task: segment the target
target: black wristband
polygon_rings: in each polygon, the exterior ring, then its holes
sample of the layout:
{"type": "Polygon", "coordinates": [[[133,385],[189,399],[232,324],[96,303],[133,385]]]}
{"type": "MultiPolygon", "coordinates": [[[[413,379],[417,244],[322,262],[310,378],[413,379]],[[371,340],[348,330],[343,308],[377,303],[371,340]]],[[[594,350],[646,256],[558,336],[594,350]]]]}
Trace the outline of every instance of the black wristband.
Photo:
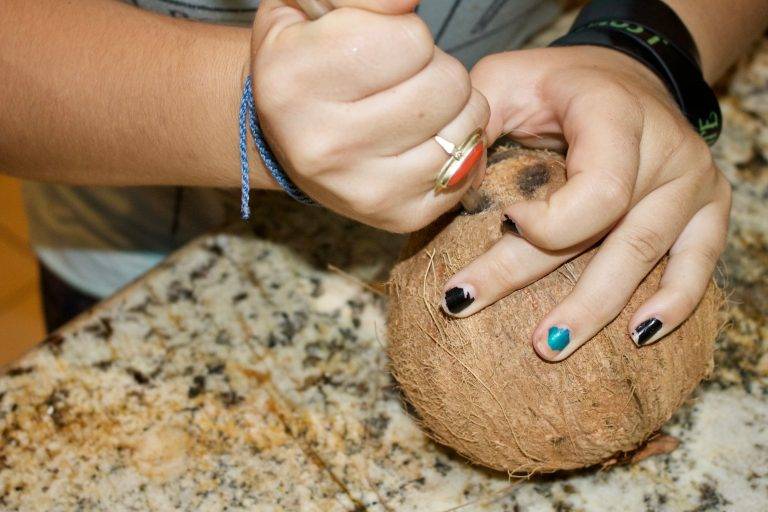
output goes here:
{"type": "Polygon", "coordinates": [[[661,0],[593,0],[580,11],[569,32],[574,32],[595,22],[620,20],[641,26],[660,34],[699,67],[701,63],[697,47],[693,38],[684,23],[679,17],[674,10],[661,0]]]}
{"type": "MultiPolygon", "coordinates": [[[[721,113],[717,99],[712,90],[704,79],[700,70],[694,59],[678,49],[676,45],[669,44],[665,36],[652,29],[637,24],[632,20],[614,20],[591,21],[551,43],[550,46],[564,46],[587,45],[599,46],[613,49],[631,56],[651,69],[664,83],[693,127],[710,146],[718,139],[722,127],[721,113]]],[[[616,6],[622,2],[616,1],[616,6]]]]}

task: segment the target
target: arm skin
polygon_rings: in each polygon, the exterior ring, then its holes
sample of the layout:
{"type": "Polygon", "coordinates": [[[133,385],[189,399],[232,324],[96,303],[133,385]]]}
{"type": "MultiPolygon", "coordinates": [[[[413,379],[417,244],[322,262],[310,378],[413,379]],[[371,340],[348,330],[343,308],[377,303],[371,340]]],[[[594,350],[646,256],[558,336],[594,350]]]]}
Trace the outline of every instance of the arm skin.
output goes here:
{"type": "MultiPolygon", "coordinates": [[[[243,79],[248,70],[253,74],[254,99],[268,140],[294,182],[319,203],[346,216],[389,231],[409,232],[421,228],[458,203],[470,180],[445,193],[435,194],[434,175],[447,156],[432,138],[437,133],[455,141],[488,122],[488,101],[471,87],[469,73],[460,62],[436,48],[427,25],[411,12],[419,0],[331,0],[336,10],[312,22],[289,0],[262,0],[251,30],[183,21],[152,14],[110,0],[0,0],[0,171],[29,179],[88,185],[179,185],[233,187],[239,183],[238,113],[243,79]]],[[[253,188],[277,188],[256,155],[251,155],[253,188]]]]}
{"type": "Polygon", "coordinates": [[[717,80],[764,31],[768,25],[768,0],[664,0],[684,22],[694,38],[701,56],[704,75],[707,81],[711,83],[717,80]]]}
{"type": "MultiPolygon", "coordinates": [[[[162,185],[237,186],[239,162],[236,123],[240,90],[249,56],[249,30],[188,22],[144,12],[117,2],[102,0],[57,1],[47,0],[8,0],[0,5],[0,171],[28,179],[98,185],[162,185]]],[[[705,76],[711,81],[723,73],[764,26],[768,3],[764,0],[723,1],[667,0],[691,29],[702,54],[705,76]]],[[[252,186],[259,188],[276,188],[258,159],[253,157],[252,186]]]]}
{"type": "MultiPolygon", "coordinates": [[[[250,30],[190,22],[146,12],[118,2],[105,0],[7,0],[0,3],[0,172],[27,179],[90,185],[177,185],[231,187],[239,185],[239,160],[237,118],[242,84],[250,61],[250,30]]],[[[253,187],[276,188],[257,158],[251,157],[253,187]]]]}

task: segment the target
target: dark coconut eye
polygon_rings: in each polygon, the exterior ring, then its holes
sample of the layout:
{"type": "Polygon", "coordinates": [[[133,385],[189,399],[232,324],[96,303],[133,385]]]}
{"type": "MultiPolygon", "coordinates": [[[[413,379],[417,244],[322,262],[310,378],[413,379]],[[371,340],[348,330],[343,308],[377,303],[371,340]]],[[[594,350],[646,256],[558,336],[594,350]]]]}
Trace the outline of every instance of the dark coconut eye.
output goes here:
{"type": "Polygon", "coordinates": [[[493,201],[484,193],[480,191],[470,192],[472,201],[463,200],[463,204],[462,215],[475,215],[489,209],[493,205],[493,201]]]}
{"type": "MultiPolygon", "coordinates": [[[[522,290],[513,293],[494,306],[461,320],[441,314],[442,285],[453,273],[479,256],[499,235],[500,212],[486,215],[459,215],[444,221],[451,223],[421,232],[418,245],[392,271],[388,329],[388,351],[393,373],[424,426],[435,439],[450,446],[475,463],[516,474],[529,474],[591,466],[637,448],[666,422],[712,368],[714,343],[721,320],[722,292],[712,285],[693,316],[676,330],[671,339],[638,349],[625,332],[631,310],[626,310],[563,363],[546,363],[533,352],[529,338],[539,319],[565,297],[574,286],[571,277],[580,275],[595,250],[589,251],[522,290]]],[[[480,192],[495,209],[508,202],[546,197],[566,182],[563,157],[552,152],[514,149],[505,152],[502,158],[491,158],[480,192]]],[[[656,291],[665,262],[661,260],[628,303],[633,308],[656,291]]]]}

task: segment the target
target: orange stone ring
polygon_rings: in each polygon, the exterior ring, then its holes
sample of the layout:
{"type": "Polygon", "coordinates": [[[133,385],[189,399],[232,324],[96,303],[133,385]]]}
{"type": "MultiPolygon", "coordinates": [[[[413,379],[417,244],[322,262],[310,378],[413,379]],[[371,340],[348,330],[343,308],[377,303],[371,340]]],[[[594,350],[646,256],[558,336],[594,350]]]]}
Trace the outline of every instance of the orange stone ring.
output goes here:
{"type": "Polygon", "coordinates": [[[464,142],[457,146],[437,134],[434,139],[449,155],[449,157],[438,173],[435,182],[435,190],[437,191],[455,186],[463,180],[481,158],[485,151],[485,144],[483,130],[479,127],[467,137],[464,142]]]}

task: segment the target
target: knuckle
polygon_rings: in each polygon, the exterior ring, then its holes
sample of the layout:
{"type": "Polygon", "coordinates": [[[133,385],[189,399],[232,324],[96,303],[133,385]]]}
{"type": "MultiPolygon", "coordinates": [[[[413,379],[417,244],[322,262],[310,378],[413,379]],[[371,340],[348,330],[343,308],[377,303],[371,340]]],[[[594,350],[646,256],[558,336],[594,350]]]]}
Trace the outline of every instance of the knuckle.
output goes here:
{"type": "Polygon", "coordinates": [[[293,149],[289,157],[293,167],[299,172],[306,176],[314,176],[331,167],[337,162],[343,153],[343,149],[339,147],[338,143],[331,137],[324,137],[318,134],[314,134],[310,139],[305,141],[300,144],[293,144],[293,149]]]}
{"type": "Polygon", "coordinates": [[[676,160],[678,164],[688,169],[697,176],[709,175],[714,167],[714,158],[709,148],[704,140],[688,126],[684,120],[680,120],[678,123],[677,133],[679,134],[672,146],[670,160],[676,160]]]}
{"type": "Polygon", "coordinates": [[[373,14],[364,10],[341,6],[330,11],[321,18],[323,23],[316,23],[314,27],[322,37],[327,37],[331,39],[335,39],[341,34],[355,34],[362,33],[366,26],[371,27],[371,21],[373,14]]]}
{"type": "Polygon", "coordinates": [[[722,251],[723,247],[712,245],[702,246],[698,251],[698,254],[706,266],[713,269],[718,265],[722,251]]]}
{"type": "Polygon", "coordinates": [[[382,45],[397,49],[401,58],[413,62],[420,62],[426,64],[432,57],[435,51],[435,45],[429,27],[417,16],[389,16],[353,8],[338,8],[322,18],[336,16],[334,27],[328,27],[328,37],[334,40],[342,42],[357,53],[365,56],[372,57],[380,54],[382,45]],[[340,32],[344,36],[339,39],[340,32]]]}
{"type": "Polygon", "coordinates": [[[607,321],[618,313],[617,308],[620,312],[622,305],[616,306],[605,300],[601,300],[591,294],[585,295],[582,293],[573,298],[569,306],[572,316],[579,319],[584,325],[603,326],[607,323],[607,321]]]}
{"type": "Polygon", "coordinates": [[[473,122],[473,126],[486,126],[490,117],[490,106],[486,97],[478,92],[472,91],[467,107],[470,110],[469,117],[473,122]]]}
{"type": "Polygon", "coordinates": [[[672,302],[678,304],[686,314],[686,318],[692,312],[694,311],[700,301],[701,297],[700,295],[694,295],[690,290],[677,289],[672,294],[672,302]]]}
{"type": "Polygon", "coordinates": [[[725,247],[725,237],[722,238],[716,242],[697,245],[698,246],[686,248],[683,253],[685,258],[691,262],[690,265],[713,271],[719,262],[722,253],[725,247]]]}
{"type": "Polygon", "coordinates": [[[596,204],[600,204],[623,213],[630,206],[633,192],[631,184],[626,180],[622,178],[614,172],[608,172],[603,173],[603,177],[597,185],[596,192],[597,199],[596,204]]]}
{"type": "Polygon", "coordinates": [[[451,56],[445,55],[440,59],[438,66],[438,78],[437,83],[442,96],[452,103],[466,103],[472,92],[472,88],[469,74],[461,63],[451,56]]]}
{"type": "Polygon", "coordinates": [[[494,281],[504,289],[510,289],[517,288],[520,284],[520,274],[521,263],[515,255],[513,251],[506,251],[502,254],[496,255],[487,262],[485,270],[489,276],[492,276],[494,281]]]}
{"type": "Polygon", "coordinates": [[[524,227],[520,227],[524,237],[537,246],[546,250],[556,250],[563,249],[566,244],[562,243],[563,238],[558,226],[559,223],[547,216],[534,220],[529,220],[524,227]]]}
{"type": "Polygon", "coordinates": [[[418,16],[405,16],[399,18],[402,28],[402,32],[410,42],[412,49],[417,52],[415,55],[424,56],[433,54],[435,45],[433,37],[429,28],[418,16]]]}
{"type": "Polygon", "coordinates": [[[646,265],[652,265],[656,263],[661,256],[665,253],[667,248],[664,238],[654,230],[642,227],[636,227],[626,230],[619,236],[617,241],[624,251],[634,260],[646,265]]]}

